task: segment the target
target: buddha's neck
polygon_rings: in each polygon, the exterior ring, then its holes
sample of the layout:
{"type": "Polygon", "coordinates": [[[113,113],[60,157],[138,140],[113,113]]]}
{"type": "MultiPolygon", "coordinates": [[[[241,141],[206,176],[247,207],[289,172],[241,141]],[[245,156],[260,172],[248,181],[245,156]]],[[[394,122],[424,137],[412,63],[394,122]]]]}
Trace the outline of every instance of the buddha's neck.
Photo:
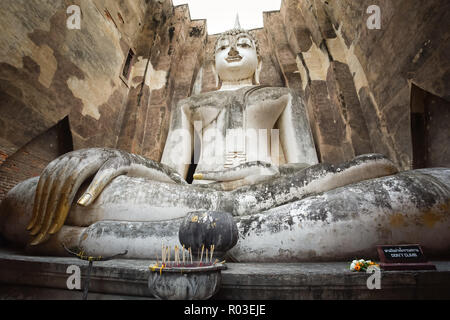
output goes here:
{"type": "Polygon", "coordinates": [[[254,85],[253,84],[253,79],[252,77],[247,79],[235,81],[223,81],[222,84],[221,88],[217,91],[225,91],[236,90],[245,87],[254,85]]]}

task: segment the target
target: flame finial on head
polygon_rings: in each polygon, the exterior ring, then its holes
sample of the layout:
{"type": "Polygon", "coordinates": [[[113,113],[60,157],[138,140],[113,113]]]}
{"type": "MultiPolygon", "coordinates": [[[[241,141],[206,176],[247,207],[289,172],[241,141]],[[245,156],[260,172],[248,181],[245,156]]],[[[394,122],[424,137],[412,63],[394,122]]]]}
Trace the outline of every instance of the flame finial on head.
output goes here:
{"type": "Polygon", "coordinates": [[[242,29],[240,23],[239,19],[239,15],[237,12],[235,22],[234,29],[240,30],[242,29]]]}

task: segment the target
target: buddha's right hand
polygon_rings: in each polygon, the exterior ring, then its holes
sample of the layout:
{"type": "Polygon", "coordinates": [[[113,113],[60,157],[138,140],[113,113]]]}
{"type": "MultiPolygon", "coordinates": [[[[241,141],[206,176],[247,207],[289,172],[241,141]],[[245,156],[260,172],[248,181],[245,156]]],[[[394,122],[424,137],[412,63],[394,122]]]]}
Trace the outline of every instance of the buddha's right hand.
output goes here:
{"type": "Polygon", "coordinates": [[[246,185],[250,185],[270,180],[280,175],[278,167],[270,163],[259,161],[253,161],[251,162],[247,162],[231,168],[227,168],[220,171],[209,171],[197,172],[193,175],[195,180],[206,180],[215,181],[221,185],[215,185],[224,190],[229,191],[246,185]]]}
{"type": "Polygon", "coordinates": [[[95,174],[94,178],[85,192],[78,201],[79,205],[88,206],[97,198],[107,184],[116,177],[134,171],[139,175],[145,176],[157,181],[173,183],[186,183],[179,174],[169,167],[143,157],[118,150],[102,148],[90,148],[71,152],[60,157],[50,163],[44,170],[39,180],[36,190],[32,218],[27,228],[34,238],[30,245],[37,245],[47,240],[49,236],[58,232],[64,224],[75,196],[79,188],[84,181],[95,174]]]}

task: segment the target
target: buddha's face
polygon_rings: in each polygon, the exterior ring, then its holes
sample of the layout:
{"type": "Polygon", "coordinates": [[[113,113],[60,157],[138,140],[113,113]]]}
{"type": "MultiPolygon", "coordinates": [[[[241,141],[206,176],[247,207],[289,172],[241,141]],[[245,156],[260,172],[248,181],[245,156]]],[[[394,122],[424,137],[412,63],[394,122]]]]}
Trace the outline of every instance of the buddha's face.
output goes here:
{"type": "Polygon", "coordinates": [[[252,78],[256,71],[258,66],[258,55],[254,41],[246,34],[242,33],[237,35],[228,35],[221,38],[218,42],[216,48],[215,61],[216,71],[221,80],[226,81],[237,81],[252,78]]]}

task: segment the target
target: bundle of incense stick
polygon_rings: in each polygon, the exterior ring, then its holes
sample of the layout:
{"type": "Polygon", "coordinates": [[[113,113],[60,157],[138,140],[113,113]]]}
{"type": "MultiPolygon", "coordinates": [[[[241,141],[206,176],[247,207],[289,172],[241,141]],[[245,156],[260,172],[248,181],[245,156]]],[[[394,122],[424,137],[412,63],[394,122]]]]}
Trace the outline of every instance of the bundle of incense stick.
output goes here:
{"type": "Polygon", "coordinates": [[[202,263],[203,257],[203,253],[205,248],[203,244],[202,246],[201,254],[198,264],[199,265],[203,264],[202,263]]]}
{"type": "MultiPolygon", "coordinates": [[[[193,256],[191,247],[186,249],[184,245],[180,248],[177,244],[173,249],[174,254],[172,266],[194,266],[193,256]]],[[[213,265],[219,263],[217,258],[213,263],[213,258],[215,247],[215,245],[211,245],[210,248],[206,248],[205,245],[202,245],[201,250],[202,251],[198,250],[198,255],[196,263],[196,266],[209,265],[213,265]]],[[[161,249],[161,265],[159,262],[159,258],[157,255],[157,266],[167,266],[171,265],[171,247],[162,244],[161,249]]]]}

